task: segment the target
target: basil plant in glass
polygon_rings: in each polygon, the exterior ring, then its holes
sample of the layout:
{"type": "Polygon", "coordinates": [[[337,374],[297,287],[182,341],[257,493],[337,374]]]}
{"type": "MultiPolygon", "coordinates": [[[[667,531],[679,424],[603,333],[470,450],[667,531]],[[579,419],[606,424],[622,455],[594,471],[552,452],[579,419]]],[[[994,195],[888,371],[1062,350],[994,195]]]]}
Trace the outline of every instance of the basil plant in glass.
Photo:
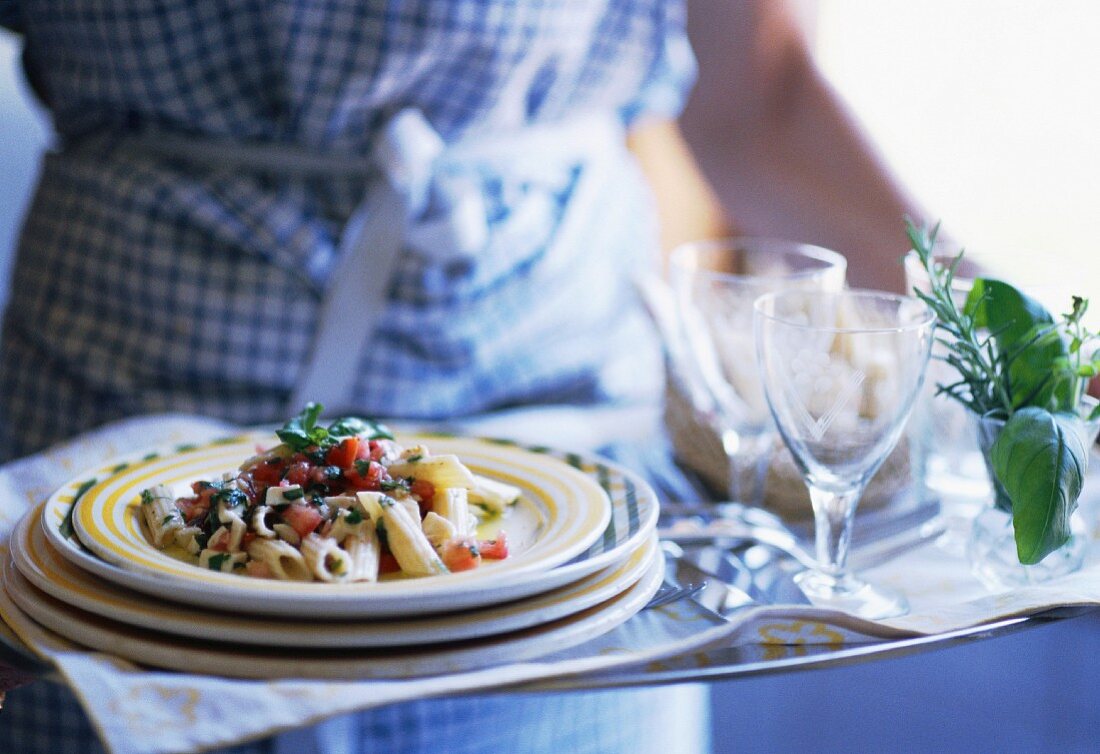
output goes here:
{"type": "Polygon", "coordinates": [[[978,277],[961,308],[951,294],[951,283],[963,255],[962,251],[949,266],[937,263],[932,254],[939,225],[929,231],[907,222],[908,237],[931,282],[929,292],[914,292],[937,313],[938,338],[946,350],[942,358],[956,370],[957,381],[937,385],[937,392],[960,402],[980,418],[982,446],[995,490],[994,507],[1010,515],[1018,564],[1035,565],[1067,544],[1072,536],[1070,521],[1082,489],[1091,444],[1100,425],[1100,407],[1084,393],[1090,379],[1100,373],[1100,360],[1093,346],[1098,335],[1088,330],[1082,321],[1089,301],[1073,296],[1070,311],[1055,319],[1042,304],[1004,281],[978,277]]]}

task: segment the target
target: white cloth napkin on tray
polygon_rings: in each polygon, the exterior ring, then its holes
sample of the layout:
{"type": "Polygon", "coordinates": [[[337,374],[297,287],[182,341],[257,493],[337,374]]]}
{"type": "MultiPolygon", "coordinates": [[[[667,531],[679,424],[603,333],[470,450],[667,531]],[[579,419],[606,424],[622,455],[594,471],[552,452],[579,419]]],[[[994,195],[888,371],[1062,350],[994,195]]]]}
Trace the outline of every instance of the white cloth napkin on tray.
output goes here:
{"type": "MultiPolygon", "coordinates": [[[[107,748],[116,754],[200,750],[249,740],[353,711],[413,699],[510,687],[533,688],[582,674],[664,670],[661,660],[681,655],[676,667],[709,661],[702,650],[735,645],[768,644],[778,652],[809,643],[840,645],[942,632],[1060,605],[1100,604],[1100,572],[1095,555],[1086,571],[1056,583],[1006,595],[988,595],[964,567],[929,544],[868,573],[872,578],[904,589],[914,609],[906,618],[874,624],[816,608],[775,606],[747,609],[725,623],[684,601],[639,614],[605,636],[537,660],[442,676],[382,681],[240,680],[145,669],[121,659],[80,647],[33,623],[0,589],[0,614],[25,644],[56,669],[56,674],[77,693],[107,748]],[[249,716],[233,712],[247,708],[249,716]]],[[[6,558],[6,539],[20,517],[62,484],[84,470],[116,456],[150,446],[202,441],[234,432],[230,426],[189,416],[167,415],[125,420],[0,469],[0,542],[6,558]]],[[[545,409],[492,417],[483,422],[463,421],[465,431],[585,450],[606,441],[605,423],[588,411],[545,409]]],[[[606,416],[612,426],[642,428],[654,414],[626,417],[614,411],[606,416]]]]}

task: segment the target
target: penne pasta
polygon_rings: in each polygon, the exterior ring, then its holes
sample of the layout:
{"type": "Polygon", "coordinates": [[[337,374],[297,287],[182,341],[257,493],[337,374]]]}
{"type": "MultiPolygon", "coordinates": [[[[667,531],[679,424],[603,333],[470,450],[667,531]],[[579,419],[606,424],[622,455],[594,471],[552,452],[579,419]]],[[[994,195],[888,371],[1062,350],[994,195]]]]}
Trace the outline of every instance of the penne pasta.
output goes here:
{"type": "Polygon", "coordinates": [[[176,532],[184,528],[185,524],[182,514],[175,504],[175,498],[167,487],[160,484],[142,492],[140,508],[154,543],[157,547],[162,548],[174,542],[176,532]]]}
{"type": "Polygon", "coordinates": [[[379,575],[380,565],[381,549],[376,530],[370,526],[366,526],[360,536],[350,536],[343,540],[343,546],[351,561],[348,579],[351,581],[377,581],[379,575]]]}
{"type": "Polygon", "coordinates": [[[293,546],[300,546],[301,538],[294,528],[287,524],[283,523],[277,523],[272,526],[279,540],[284,541],[293,546]]]}
{"type": "Polygon", "coordinates": [[[473,489],[476,485],[473,474],[453,455],[439,455],[418,458],[414,456],[406,460],[394,464],[389,467],[389,474],[395,478],[409,477],[429,482],[436,488],[458,488],[473,489]]]}
{"type": "Polygon", "coordinates": [[[334,582],[346,580],[350,574],[351,564],[349,556],[337,543],[334,539],[313,534],[309,534],[301,541],[301,554],[306,566],[317,580],[328,582],[334,582]]]}
{"type": "Polygon", "coordinates": [[[451,523],[455,531],[454,536],[463,536],[473,533],[470,523],[471,519],[468,502],[468,491],[464,488],[446,488],[441,490],[437,489],[435,495],[433,512],[451,523]]]}
{"type": "Polygon", "coordinates": [[[386,533],[387,544],[402,571],[411,576],[427,576],[448,572],[421,529],[418,520],[414,521],[406,509],[391,498],[383,497],[379,502],[386,533]]]}
{"type": "Polygon", "coordinates": [[[266,565],[275,578],[283,580],[306,581],[312,580],[312,574],[299,550],[286,542],[278,540],[255,539],[249,544],[247,550],[249,557],[266,565]]]}
{"type": "Polygon", "coordinates": [[[196,526],[188,526],[176,531],[174,539],[176,545],[182,548],[188,553],[192,555],[198,555],[202,548],[197,538],[202,534],[202,530],[196,526]]]}
{"type": "Polygon", "coordinates": [[[253,512],[251,519],[251,527],[257,536],[269,539],[277,537],[275,530],[269,525],[268,520],[274,513],[274,509],[266,505],[262,505],[257,507],[253,512]]]}
{"type": "Polygon", "coordinates": [[[381,500],[386,496],[379,492],[359,492],[357,495],[357,500],[362,511],[369,519],[376,522],[382,520],[382,515],[381,500]]]}
{"type": "Polygon", "coordinates": [[[422,523],[422,529],[426,537],[435,550],[438,552],[444,542],[458,536],[454,523],[433,511],[427,514],[422,523]]]}
{"type": "Polygon", "coordinates": [[[468,501],[492,513],[501,513],[506,507],[515,504],[521,495],[521,490],[517,487],[500,482],[478,475],[474,475],[475,485],[469,493],[468,501]]]}
{"type": "Polygon", "coordinates": [[[357,509],[352,510],[338,510],[330,528],[325,535],[338,542],[342,542],[348,537],[362,537],[367,530],[373,532],[375,529],[371,520],[357,509]]]}

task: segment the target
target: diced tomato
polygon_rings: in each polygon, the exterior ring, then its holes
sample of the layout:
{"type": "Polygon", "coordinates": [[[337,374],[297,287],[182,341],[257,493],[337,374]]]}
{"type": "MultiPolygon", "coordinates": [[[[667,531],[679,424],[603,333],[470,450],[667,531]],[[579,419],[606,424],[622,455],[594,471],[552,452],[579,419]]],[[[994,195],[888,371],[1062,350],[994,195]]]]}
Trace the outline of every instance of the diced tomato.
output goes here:
{"type": "Polygon", "coordinates": [[[481,540],[478,544],[480,552],[483,557],[488,559],[501,560],[508,557],[508,549],[506,539],[506,532],[501,530],[495,539],[485,540],[481,540]]]}
{"type": "Polygon", "coordinates": [[[242,534],[241,545],[241,550],[246,549],[251,542],[255,540],[257,536],[254,532],[249,531],[242,534]]]}
{"type": "Polygon", "coordinates": [[[209,507],[210,498],[217,492],[217,488],[210,484],[205,482],[196,482],[191,485],[192,489],[199,501],[201,503],[209,507]]]}
{"type": "Polygon", "coordinates": [[[310,481],[316,484],[326,486],[331,492],[336,484],[337,485],[342,481],[342,468],[335,466],[315,466],[310,473],[310,481]]]}
{"type": "Polygon", "coordinates": [[[434,501],[435,489],[433,484],[425,480],[417,479],[411,483],[411,493],[420,498],[421,502],[427,504],[427,510],[422,509],[422,516],[432,509],[432,505],[434,501]]]}
{"type": "Polygon", "coordinates": [[[190,525],[207,514],[211,507],[212,497],[218,490],[207,483],[197,482],[192,485],[192,489],[196,494],[194,498],[185,498],[188,502],[179,506],[186,522],[190,525]]]}
{"type": "Polygon", "coordinates": [[[291,484],[305,486],[309,479],[311,469],[311,465],[306,461],[300,461],[292,464],[285,474],[284,479],[291,484]]]}
{"type": "Polygon", "coordinates": [[[208,549],[217,552],[227,552],[229,544],[229,536],[221,536],[215,541],[208,544],[208,549]]]}
{"type": "Polygon", "coordinates": [[[310,505],[295,502],[282,512],[282,517],[285,522],[292,527],[299,536],[304,538],[316,529],[323,519],[322,515],[310,505]]]}
{"type": "Polygon", "coordinates": [[[285,468],[285,464],[283,460],[278,458],[270,458],[255,465],[249,469],[252,478],[261,485],[270,486],[277,484],[282,477],[285,468]]]}
{"type": "Polygon", "coordinates": [[[435,490],[433,485],[429,482],[424,480],[413,480],[410,490],[411,493],[419,498],[418,504],[421,520],[433,510],[435,490]]]}
{"type": "Polygon", "coordinates": [[[386,551],[380,554],[379,569],[380,573],[394,573],[401,570],[396,558],[390,552],[386,551]]]}
{"type": "Polygon", "coordinates": [[[247,562],[245,566],[246,573],[250,576],[258,578],[273,578],[274,576],[268,564],[264,562],[252,560],[247,562]]]}
{"type": "Polygon", "coordinates": [[[450,571],[455,572],[470,570],[479,566],[481,562],[481,555],[476,541],[471,537],[456,537],[444,542],[441,555],[443,563],[450,571]]]}
{"type": "Polygon", "coordinates": [[[205,513],[209,508],[196,511],[199,497],[185,497],[177,499],[176,504],[186,522],[189,521],[197,516],[205,513]]]}
{"type": "Polygon", "coordinates": [[[358,456],[359,444],[359,437],[350,437],[340,441],[340,443],[329,449],[326,455],[326,461],[329,465],[341,467],[342,468],[350,466],[358,456]]]}
{"type": "Polygon", "coordinates": [[[370,440],[368,443],[371,460],[380,461],[385,454],[386,447],[382,442],[375,440],[370,440]]]}
{"type": "Polygon", "coordinates": [[[360,459],[347,468],[343,469],[343,476],[350,486],[358,490],[379,490],[382,479],[384,468],[381,464],[372,461],[360,459]]]}

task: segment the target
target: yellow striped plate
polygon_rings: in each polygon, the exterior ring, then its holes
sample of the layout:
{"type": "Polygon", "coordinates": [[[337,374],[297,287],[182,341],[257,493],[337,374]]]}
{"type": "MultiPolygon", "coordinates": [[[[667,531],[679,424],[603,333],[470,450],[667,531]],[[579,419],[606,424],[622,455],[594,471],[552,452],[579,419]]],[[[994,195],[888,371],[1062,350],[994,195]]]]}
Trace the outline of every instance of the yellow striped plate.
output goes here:
{"type": "Polygon", "coordinates": [[[43,510],[43,528],[54,547],[77,565],[117,584],[165,599],[219,609],[270,615],[305,615],[329,617],[395,617],[453,611],[529,596],[569,582],[546,577],[565,563],[601,545],[613,516],[607,493],[597,479],[552,456],[503,443],[439,435],[398,437],[402,445],[425,444],[434,454],[456,453],[474,472],[520,487],[524,497],[500,526],[510,535],[510,558],[472,571],[418,579],[400,579],[372,584],[330,584],[274,581],[206,570],[156,549],[148,542],[139,523],[139,491],[157,483],[184,490],[191,481],[213,478],[238,466],[260,446],[277,442],[267,430],[198,447],[186,447],[129,458],[78,478],[51,496],[43,510]]]}
{"type": "Polygon", "coordinates": [[[36,589],[22,577],[9,558],[0,560],[0,571],[7,593],[21,610],[45,627],[79,644],[147,665],[186,672],[255,679],[296,678],[342,679],[403,678],[461,672],[530,659],[573,646],[613,630],[642,609],[660,585],[665,565],[655,549],[641,580],[611,599],[564,618],[505,635],[444,644],[371,650],[358,648],[288,650],[285,646],[273,648],[178,637],[109,620],[70,606],[36,589]]]}
{"type": "Polygon", "coordinates": [[[45,538],[37,509],[19,523],[10,541],[12,559],[21,574],[37,588],[68,605],[128,624],[182,636],[246,644],[319,648],[404,646],[463,640],[506,633],[553,621],[603,602],[633,585],[647,568],[657,548],[655,533],[624,561],[570,584],[537,596],[492,607],[455,614],[391,620],[320,621],[310,617],[299,619],[249,616],[195,608],[154,599],[114,585],[79,568],[62,558],[45,538]]]}

